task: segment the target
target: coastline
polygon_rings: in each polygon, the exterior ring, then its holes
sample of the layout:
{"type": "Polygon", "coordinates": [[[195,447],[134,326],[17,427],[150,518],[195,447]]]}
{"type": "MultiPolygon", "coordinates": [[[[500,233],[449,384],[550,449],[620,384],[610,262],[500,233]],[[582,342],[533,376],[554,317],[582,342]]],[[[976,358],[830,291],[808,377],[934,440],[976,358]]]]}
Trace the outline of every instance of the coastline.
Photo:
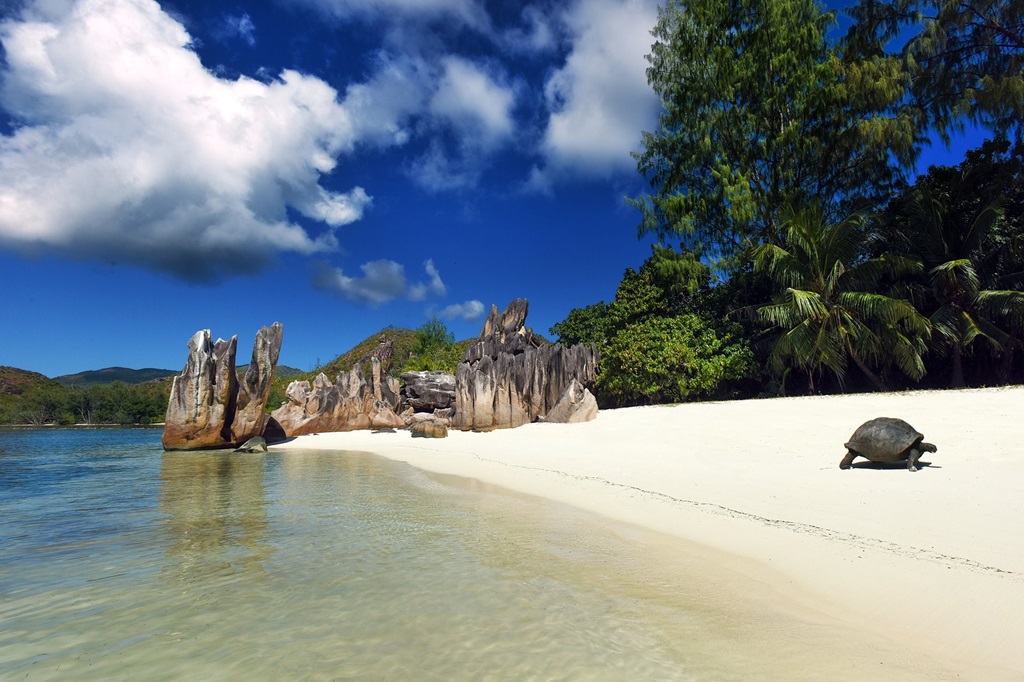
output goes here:
{"type": "Polygon", "coordinates": [[[538,424],[487,433],[453,432],[445,439],[412,439],[408,432],[345,432],[303,436],[271,449],[318,449],[363,451],[406,462],[424,471],[461,477],[560,502],[609,518],[707,547],[733,570],[760,584],[781,606],[791,602],[849,629],[852,647],[860,634],[892,642],[908,659],[935,660],[964,679],[1006,680],[1024,677],[1024,534],[1024,426],[1024,387],[695,403],[601,411],[595,421],[582,424],[538,424]],[[838,468],[846,440],[859,424],[878,415],[904,418],[938,446],[938,453],[924,455],[922,470],[911,474],[902,466],[878,468],[865,462],[845,472],[838,468]]]}

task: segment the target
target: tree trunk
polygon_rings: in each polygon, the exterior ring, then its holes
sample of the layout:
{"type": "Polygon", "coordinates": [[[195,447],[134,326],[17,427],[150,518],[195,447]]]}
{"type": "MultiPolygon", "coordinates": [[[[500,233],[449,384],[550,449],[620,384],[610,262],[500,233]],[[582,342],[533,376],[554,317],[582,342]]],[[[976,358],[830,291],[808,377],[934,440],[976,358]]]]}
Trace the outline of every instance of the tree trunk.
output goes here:
{"type": "Polygon", "coordinates": [[[965,385],[963,372],[962,355],[962,346],[958,343],[954,343],[952,349],[952,369],[951,388],[961,388],[965,385]]]}
{"type": "Polygon", "coordinates": [[[856,351],[850,346],[847,347],[854,362],[874,386],[878,391],[887,391],[888,388],[878,375],[873,372],[866,364],[856,351]]]}

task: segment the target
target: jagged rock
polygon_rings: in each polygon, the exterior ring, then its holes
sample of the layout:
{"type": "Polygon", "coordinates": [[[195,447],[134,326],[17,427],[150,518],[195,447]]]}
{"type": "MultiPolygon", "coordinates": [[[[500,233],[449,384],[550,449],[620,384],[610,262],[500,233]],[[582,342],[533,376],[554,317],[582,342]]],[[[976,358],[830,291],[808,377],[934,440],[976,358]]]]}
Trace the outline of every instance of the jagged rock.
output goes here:
{"type": "Polygon", "coordinates": [[[165,419],[165,427],[162,442],[166,450],[186,450],[219,447],[231,444],[231,424],[234,418],[237,387],[235,364],[237,336],[227,341],[219,339],[214,345],[209,329],[197,332],[188,343],[189,355],[182,373],[174,378],[165,419]]]}
{"type": "MultiPolygon", "coordinates": [[[[461,429],[486,430],[515,427],[544,418],[563,398],[574,380],[585,390],[596,378],[597,353],[592,345],[578,345],[568,348],[558,344],[542,344],[525,325],[529,302],[523,299],[515,299],[502,314],[493,305],[477,342],[469,347],[456,370],[455,412],[452,418],[452,427],[461,429]]],[[[584,420],[587,413],[581,412],[578,420],[584,420]]],[[[585,403],[585,396],[580,395],[580,406],[585,403]]]]}
{"type": "Polygon", "coordinates": [[[398,383],[394,378],[382,373],[380,361],[372,356],[369,374],[364,375],[361,365],[357,365],[349,372],[340,374],[333,383],[322,373],[317,376],[312,385],[307,381],[293,381],[286,391],[287,402],[272,413],[271,418],[275,426],[286,437],[318,432],[348,431],[375,428],[403,427],[406,423],[398,416],[399,402],[398,383]]]}
{"type": "Polygon", "coordinates": [[[231,427],[231,442],[242,443],[256,436],[261,436],[268,421],[266,407],[278,360],[283,339],[283,326],[276,321],[272,326],[261,328],[256,336],[251,361],[244,376],[239,381],[235,417],[231,427]]]}
{"type": "Polygon", "coordinates": [[[235,452],[253,453],[268,452],[266,440],[262,437],[254,437],[249,439],[241,446],[235,449],[235,452]]]}
{"type": "Polygon", "coordinates": [[[189,341],[189,355],[183,372],[173,379],[162,440],[166,450],[189,450],[231,446],[263,434],[267,423],[265,409],[283,337],[283,326],[278,322],[270,327],[264,327],[257,334],[251,362],[240,387],[235,367],[237,335],[226,341],[220,339],[214,344],[209,330],[200,330],[189,341]]]}
{"type": "Polygon", "coordinates": [[[441,371],[422,371],[418,372],[408,372],[401,374],[402,390],[401,388],[402,404],[418,412],[431,412],[452,407],[455,401],[455,376],[441,371]]]}
{"type": "Polygon", "coordinates": [[[592,420],[597,417],[598,407],[596,400],[589,390],[582,385],[574,378],[566,388],[562,396],[559,400],[544,417],[544,421],[555,423],[578,423],[592,420]]]}
{"type": "Polygon", "coordinates": [[[427,419],[413,424],[410,428],[412,437],[437,438],[445,438],[448,434],[448,430],[446,425],[440,421],[431,419],[427,419]]]}

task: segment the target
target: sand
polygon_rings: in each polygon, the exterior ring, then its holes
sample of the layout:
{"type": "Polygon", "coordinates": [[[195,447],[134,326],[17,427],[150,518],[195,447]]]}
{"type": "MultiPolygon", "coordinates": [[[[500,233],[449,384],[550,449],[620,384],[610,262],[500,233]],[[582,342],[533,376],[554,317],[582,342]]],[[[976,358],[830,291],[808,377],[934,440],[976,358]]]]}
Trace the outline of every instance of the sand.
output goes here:
{"type": "Polygon", "coordinates": [[[744,575],[780,605],[793,605],[836,623],[851,637],[892,641],[904,665],[926,667],[934,663],[955,678],[976,680],[1024,680],[1024,387],[715,402],[601,411],[596,421],[574,425],[538,424],[488,433],[454,432],[446,439],[412,439],[408,433],[351,432],[304,436],[280,447],[368,451],[427,471],[464,477],[565,503],[606,517],[697,543],[715,554],[723,573],[744,575]],[[864,463],[844,472],[838,468],[846,440],[860,423],[879,415],[905,418],[939,448],[923,457],[921,471],[864,463]]]}

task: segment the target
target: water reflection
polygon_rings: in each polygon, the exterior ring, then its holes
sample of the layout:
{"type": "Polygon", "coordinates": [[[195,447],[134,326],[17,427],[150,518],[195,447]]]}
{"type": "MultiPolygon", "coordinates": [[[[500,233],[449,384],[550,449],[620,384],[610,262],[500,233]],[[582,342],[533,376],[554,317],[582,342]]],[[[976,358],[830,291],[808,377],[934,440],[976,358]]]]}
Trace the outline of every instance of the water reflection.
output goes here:
{"type": "Polygon", "coordinates": [[[175,580],[194,581],[212,574],[227,575],[242,573],[249,577],[265,576],[265,563],[275,550],[267,540],[268,516],[264,477],[264,456],[255,454],[196,452],[192,453],[167,453],[163,455],[160,477],[159,507],[164,517],[163,527],[167,557],[172,559],[164,567],[175,580]]]}

